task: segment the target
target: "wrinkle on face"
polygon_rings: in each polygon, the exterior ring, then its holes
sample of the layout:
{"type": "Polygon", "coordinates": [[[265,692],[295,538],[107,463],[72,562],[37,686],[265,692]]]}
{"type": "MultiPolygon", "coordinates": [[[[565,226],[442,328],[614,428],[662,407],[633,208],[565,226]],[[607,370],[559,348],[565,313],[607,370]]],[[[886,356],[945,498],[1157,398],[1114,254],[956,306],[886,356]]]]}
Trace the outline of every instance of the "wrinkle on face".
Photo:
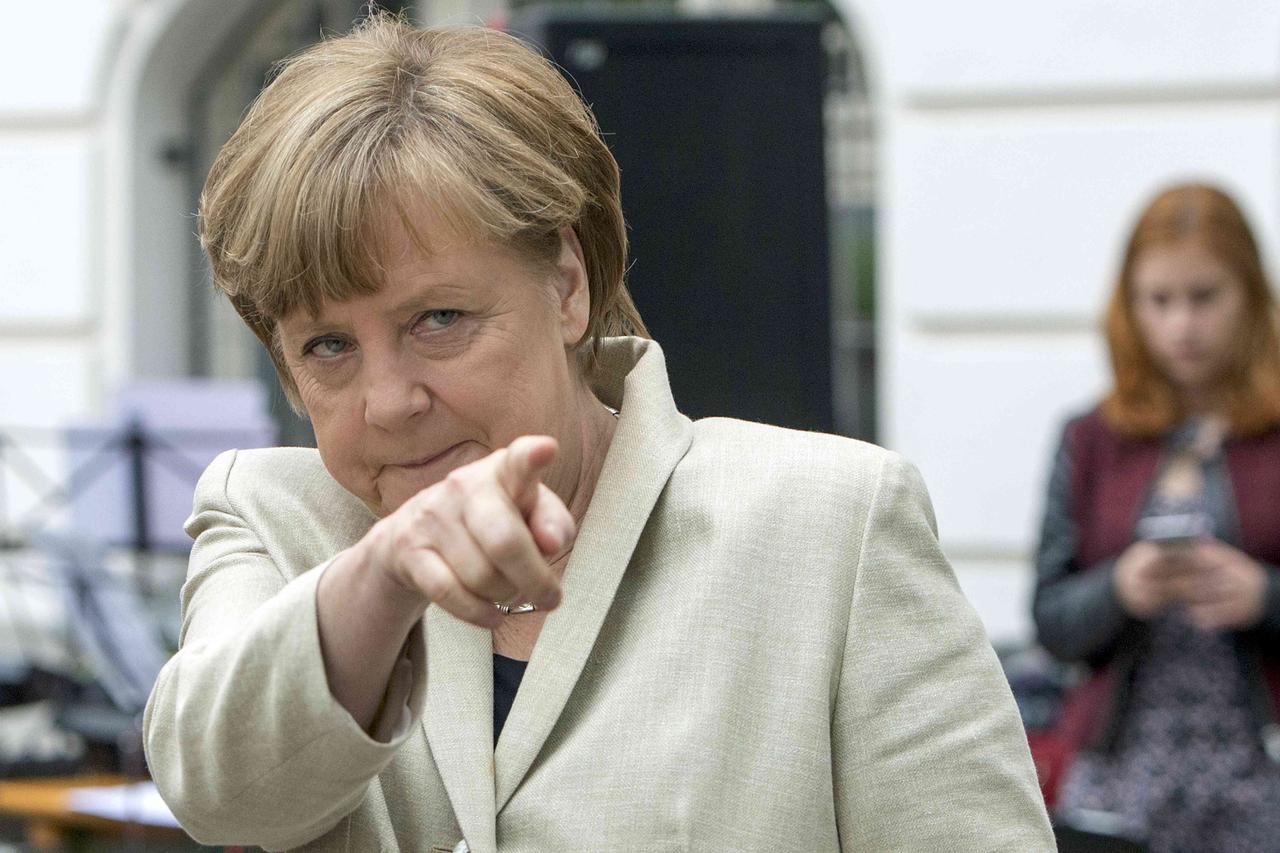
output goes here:
{"type": "Polygon", "coordinates": [[[565,301],[580,286],[585,294],[585,272],[573,280],[575,254],[553,269],[530,261],[506,247],[472,241],[450,242],[427,255],[409,241],[394,219],[388,224],[388,265],[379,291],[337,304],[322,304],[314,317],[303,312],[279,320],[278,329],[288,365],[313,426],[322,458],[333,477],[379,515],[388,514],[419,490],[443,478],[452,467],[480,458],[525,434],[545,434],[558,438],[562,453],[545,477],[546,484],[567,500],[577,491],[588,465],[580,457],[597,445],[583,439],[583,423],[594,420],[600,406],[585,384],[574,349],[586,319],[565,301]],[[302,349],[317,337],[333,337],[343,354],[331,361],[304,355],[302,349]],[[456,446],[448,465],[404,466],[392,462],[419,460],[456,446]],[[420,319],[425,313],[457,311],[457,321],[440,330],[420,319]]]}

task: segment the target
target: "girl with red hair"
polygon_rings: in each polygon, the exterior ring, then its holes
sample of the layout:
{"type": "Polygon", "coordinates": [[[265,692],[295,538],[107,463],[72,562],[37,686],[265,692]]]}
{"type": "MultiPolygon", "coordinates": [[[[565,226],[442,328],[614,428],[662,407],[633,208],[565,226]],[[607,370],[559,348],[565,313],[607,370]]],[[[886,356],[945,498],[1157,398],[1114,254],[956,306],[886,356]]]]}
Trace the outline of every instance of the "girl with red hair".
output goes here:
{"type": "Polygon", "coordinates": [[[1055,458],[1037,560],[1034,618],[1040,641],[1055,657],[1087,665],[1089,676],[1070,696],[1061,726],[1074,759],[1048,781],[1059,821],[1131,838],[1154,851],[1276,850],[1280,829],[1280,521],[1280,349],[1277,339],[1276,310],[1253,235],[1238,206],[1221,190],[1205,185],[1179,185],[1161,192],[1141,215],[1128,242],[1104,322],[1115,384],[1098,408],[1068,423],[1055,458]]]}

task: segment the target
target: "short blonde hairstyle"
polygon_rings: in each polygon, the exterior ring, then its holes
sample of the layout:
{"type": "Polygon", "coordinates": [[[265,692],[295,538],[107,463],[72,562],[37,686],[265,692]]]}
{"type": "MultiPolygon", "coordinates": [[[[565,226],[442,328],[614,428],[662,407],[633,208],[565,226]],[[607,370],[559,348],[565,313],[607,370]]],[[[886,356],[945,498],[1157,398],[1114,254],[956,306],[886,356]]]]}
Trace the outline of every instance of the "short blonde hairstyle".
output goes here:
{"type": "Polygon", "coordinates": [[[535,262],[552,262],[561,249],[560,228],[573,228],[583,248],[591,305],[587,330],[579,344],[590,368],[603,335],[648,334],[624,285],[627,247],[616,162],[601,138],[593,116],[561,74],[539,54],[511,36],[486,28],[420,29],[384,12],[370,17],[345,36],[328,39],[285,61],[217,156],[205,184],[199,210],[200,237],[216,283],[269,352],[293,408],[301,410],[298,392],[279,346],[275,322],[298,307],[315,314],[324,300],[342,301],[379,290],[381,278],[379,220],[397,214],[424,249],[432,237],[415,228],[411,212],[427,204],[456,235],[513,246],[535,262]]]}

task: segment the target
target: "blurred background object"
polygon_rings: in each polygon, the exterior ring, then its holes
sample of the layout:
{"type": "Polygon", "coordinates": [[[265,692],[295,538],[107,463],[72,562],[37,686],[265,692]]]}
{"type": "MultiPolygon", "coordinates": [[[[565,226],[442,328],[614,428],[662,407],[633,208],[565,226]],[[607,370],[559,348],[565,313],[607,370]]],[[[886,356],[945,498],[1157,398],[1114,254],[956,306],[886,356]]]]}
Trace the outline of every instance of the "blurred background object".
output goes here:
{"type": "Polygon", "coordinates": [[[140,380],[121,389],[115,397],[112,413],[104,423],[74,422],[67,432],[70,471],[71,527],[79,534],[117,545],[130,545],[141,550],[157,549],[185,552],[191,544],[181,526],[189,513],[194,482],[218,453],[230,447],[261,447],[274,445],[278,426],[269,414],[265,384],[255,380],[140,380]]]}

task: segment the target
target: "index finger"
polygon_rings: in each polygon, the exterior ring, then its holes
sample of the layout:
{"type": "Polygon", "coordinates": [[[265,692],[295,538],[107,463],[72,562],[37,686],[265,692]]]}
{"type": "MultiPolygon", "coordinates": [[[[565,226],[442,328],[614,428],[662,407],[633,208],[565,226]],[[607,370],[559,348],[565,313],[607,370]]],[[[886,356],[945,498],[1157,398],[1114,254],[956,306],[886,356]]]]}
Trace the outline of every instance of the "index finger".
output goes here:
{"type": "Polygon", "coordinates": [[[510,497],[522,516],[527,518],[536,506],[538,494],[538,485],[543,474],[557,455],[558,443],[550,436],[537,435],[517,437],[503,452],[497,462],[496,476],[499,484],[510,497]]]}

